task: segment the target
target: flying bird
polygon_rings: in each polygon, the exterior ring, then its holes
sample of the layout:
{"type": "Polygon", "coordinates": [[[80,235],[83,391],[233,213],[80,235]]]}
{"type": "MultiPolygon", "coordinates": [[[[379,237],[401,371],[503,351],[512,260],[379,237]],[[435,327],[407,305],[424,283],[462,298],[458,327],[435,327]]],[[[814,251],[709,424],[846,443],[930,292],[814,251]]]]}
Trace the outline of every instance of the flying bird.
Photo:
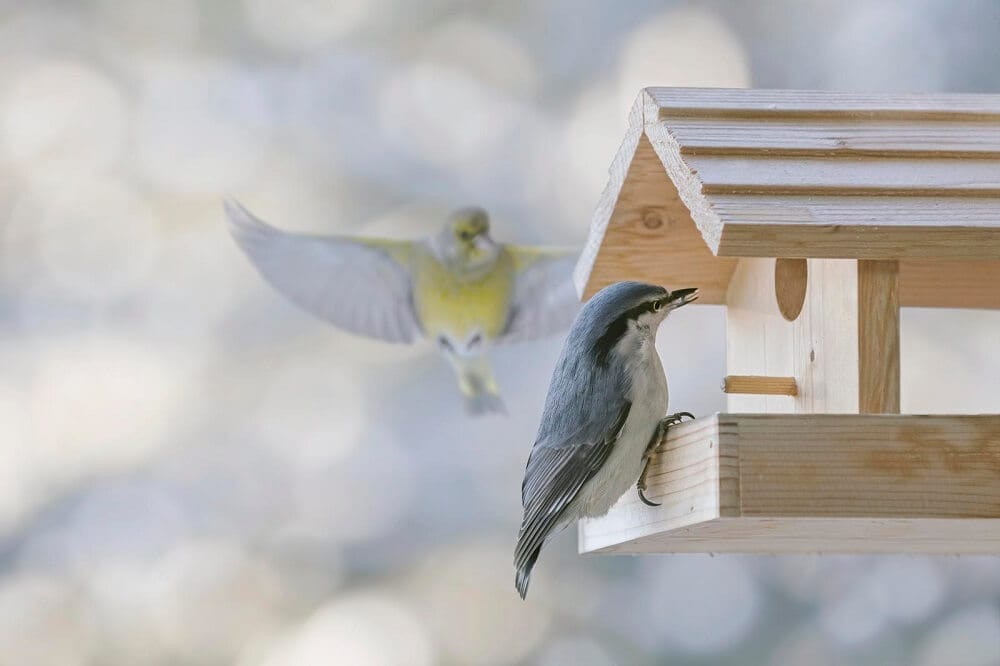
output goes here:
{"type": "Polygon", "coordinates": [[[546,538],[579,518],[603,516],[631,486],[637,486],[643,503],[652,504],[643,494],[648,462],[665,429],[688,413],[665,417],[668,404],[667,381],[654,343],[657,329],[668,313],[698,298],[696,288],[668,291],[663,287],[635,282],[619,282],[601,290],[583,306],[572,325],[551,380],[538,433],[528,460],[522,485],[523,517],[515,550],[515,587],[523,599],[526,595],[533,567],[546,538]]]}
{"type": "Polygon", "coordinates": [[[480,208],[463,208],[451,214],[439,234],[413,241],[288,233],[266,224],[233,199],[224,202],[231,234],[265,280],[302,309],[347,332],[392,343],[432,342],[452,366],[469,414],[505,411],[487,352],[494,345],[543,337],[566,329],[580,307],[571,277],[577,253],[565,250],[511,245],[496,242],[490,235],[489,216],[480,208]]]}

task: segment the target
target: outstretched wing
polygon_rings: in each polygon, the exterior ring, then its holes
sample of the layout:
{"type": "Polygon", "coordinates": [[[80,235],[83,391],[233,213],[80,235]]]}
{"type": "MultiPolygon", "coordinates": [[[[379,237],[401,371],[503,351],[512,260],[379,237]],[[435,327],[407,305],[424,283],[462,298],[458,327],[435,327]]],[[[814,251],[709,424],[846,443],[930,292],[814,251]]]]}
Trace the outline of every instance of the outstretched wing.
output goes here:
{"type": "Polygon", "coordinates": [[[411,296],[412,284],[408,268],[412,244],[399,241],[354,239],[288,233],[267,225],[234,200],[226,200],[225,207],[231,234],[264,278],[283,295],[306,311],[350,332],[391,342],[413,342],[422,335],[414,313],[411,296]]]}
{"type": "Polygon", "coordinates": [[[513,259],[515,272],[515,283],[511,310],[504,331],[494,342],[501,343],[512,342],[542,337],[566,330],[572,322],[580,306],[572,276],[578,254],[574,251],[512,246],[506,246],[513,259]]]}

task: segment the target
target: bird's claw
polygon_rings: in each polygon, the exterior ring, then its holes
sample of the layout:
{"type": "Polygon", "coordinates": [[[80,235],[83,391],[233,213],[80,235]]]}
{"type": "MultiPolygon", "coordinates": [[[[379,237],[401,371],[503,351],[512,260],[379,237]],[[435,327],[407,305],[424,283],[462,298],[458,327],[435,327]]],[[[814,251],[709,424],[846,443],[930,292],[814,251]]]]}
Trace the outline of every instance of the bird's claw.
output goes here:
{"type": "Polygon", "coordinates": [[[695,419],[694,415],[689,412],[677,412],[677,413],[666,416],[659,423],[664,429],[683,422],[684,417],[693,420],[695,419]]]}
{"type": "MultiPolygon", "coordinates": [[[[661,503],[653,502],[646,497],[644,493],[646,489],[645,479],[641,478],[639,483],[637,483],[637,492],[641,501],[648,506],[653,507],[661,506],[661,503]]],[[[643,476],[644,478],[649,465],[649,461],[648,459],[645,468],[644,466],[643,476]]]]}
{"type": "Polygon", "coordinates": [[[641,501],[648,506],[654,507],[662,505],[648,499],[644,494],[647,488],[646,484],[646,480],[652,458],[656,448],[670,427],[683,422],[685,417],[692,420],[696,418],[689,412],[679,412],[667,416],[660,420],[657,425],[657,429],[653,439],[650,443],[642,472],[637,482],[637,492],[641,501]]]}

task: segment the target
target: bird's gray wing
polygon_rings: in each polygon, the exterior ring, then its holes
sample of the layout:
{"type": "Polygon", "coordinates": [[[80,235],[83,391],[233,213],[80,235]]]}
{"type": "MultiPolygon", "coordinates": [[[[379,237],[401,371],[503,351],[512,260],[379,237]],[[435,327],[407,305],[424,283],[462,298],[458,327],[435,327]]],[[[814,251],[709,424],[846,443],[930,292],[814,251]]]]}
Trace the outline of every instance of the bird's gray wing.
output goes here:
{"type": "Polygon", "coordinates": [[[522,487],[522,499],[524,515],[515,552],[515,566],[520,570],[526,566],[529,570],[546,537],[559,524],[563,511],[572,501],[583,486],[603,465],[611,452],[630,411],[631,403],[624,398],[583,422],[575,432],[557,440],[549,438],[539,440],[533,448],[528,461],[522,487]]]}
{"type": "Polygon", "coordinates": [[[405,242],[374,239],[356,239],[288,233],[267,225],[234,200],[226,200],[225,207],[231,234],[264,278],[282,294],[306,311],[321,318],[346,331],[387,341],[409,343],[421,337],[421,328],[414,313],[412,302],[412,283],[408,267],[412,244],[405,242]]]}
{"type": "Polygon", "coordinates": [[[494,342],[499,343],[522,341],[542,337],[566,330],[570,325],[580,307],[580,303],[572,277],[578,254],[574,251],[514,246],[506,246],[512,258],[515,271],[514,292],[509,315],[504,330],[494,342]]]}

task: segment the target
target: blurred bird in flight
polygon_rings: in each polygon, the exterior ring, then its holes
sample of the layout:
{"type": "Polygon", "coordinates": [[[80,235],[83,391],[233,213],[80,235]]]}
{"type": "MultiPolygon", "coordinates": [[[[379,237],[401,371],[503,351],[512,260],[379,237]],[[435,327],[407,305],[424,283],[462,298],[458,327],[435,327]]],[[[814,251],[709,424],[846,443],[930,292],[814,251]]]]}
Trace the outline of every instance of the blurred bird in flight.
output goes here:
{"type": "Polygon", "coordinates": [[[542,337],[567,329],[580,306],[571,277],[577,253],[565,250],[508,245],[494,241],[490,235],[488,214],[480,208],[463,208],[452,213],[440,233],[425,239],[410,241],[288,233],[268,225],[231,198],[224,203],[231,233],[258,271],[272,286],[298,306],[345,331],[393,343],[411,343],[424,339],[431,341],[453,367],[469,414],[505,411],[486,351],[493,345],[542,337]]]}

